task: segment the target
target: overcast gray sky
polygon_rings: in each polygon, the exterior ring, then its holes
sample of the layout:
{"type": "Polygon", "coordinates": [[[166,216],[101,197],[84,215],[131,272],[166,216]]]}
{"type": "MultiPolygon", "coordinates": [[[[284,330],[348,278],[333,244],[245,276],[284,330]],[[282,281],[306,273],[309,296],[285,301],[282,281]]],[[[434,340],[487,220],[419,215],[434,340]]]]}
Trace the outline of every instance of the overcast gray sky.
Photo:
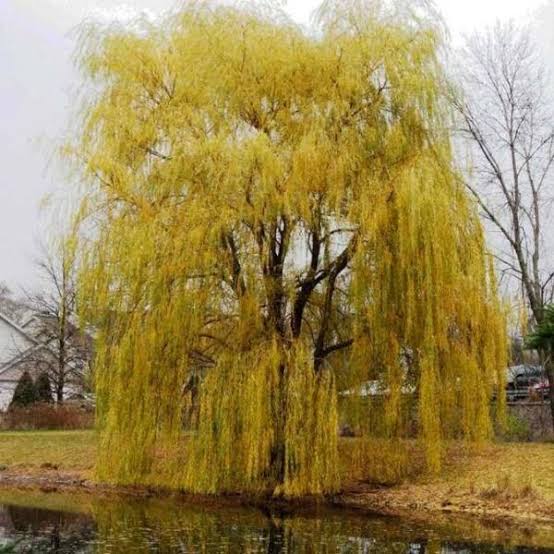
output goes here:
{"type": "MultiPolygon", "coordinates": [[[[71,57],[74,49],[74,36],[71,32],[84,18],[91,17],[107,20],[132,18],[142,11],[155,15],[175,6],[175,0],[0,0],[0,279],[15,288],[37,284],[32,262],[37,242],[46,232],[44,211],[40,209],[41,198],[51,193],[63,194],[64,184],[54,171],[46,167],[54,145],[62,140],[72,105],[72,91],[78,84],[71,57]]],[[[437,0],[437,4],[451,30],[454,41],[459,41],[461,35],[494,23],[496,19],[531,20],[542,5],[550,4],[550,8],[542,10],[539,22],[542,29],[542,42],[554,52],[554,1],[540,0],[437,0]]],[[[296,20],[307,23],[311,12],[320,3],[316,0],[290,0],[286,8],[296,20]]]]}

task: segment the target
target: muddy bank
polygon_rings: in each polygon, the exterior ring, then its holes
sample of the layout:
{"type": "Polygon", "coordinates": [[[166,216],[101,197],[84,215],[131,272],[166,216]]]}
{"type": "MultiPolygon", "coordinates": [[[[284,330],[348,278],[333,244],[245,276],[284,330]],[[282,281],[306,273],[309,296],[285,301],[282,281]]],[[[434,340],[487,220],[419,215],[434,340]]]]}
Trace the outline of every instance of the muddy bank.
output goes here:
{"type": "Polygon", "coordinates": [[[42,468],[30,470],[6,469],[0,472],[0,488],[34,491],[45,493],[81,493],[127,497],[131,496],[145,498],[176,498],[187,502],[208,505],[237,505],[276,510],[285,513],[325,507],[392,516],[435,522],[439,516],[467,516],[486,519],[491,527],[505,528],[507,524],[519,525],[523,528],[535,525],[551,531],[554,539],[554,502],[537,496],[532,490],[520,491],[493,489],[483,491],[469,488],[457,490],[442,486],[438,483],[416,484],[403,484],[390,487],[379,487],[364,483],[351,483],[339,494],[325,498],[311,497],[291,500],[287,499],[239,494],[216,496],[187,494],[156,488],[133,486],[117,486],[95,482],[89,472],[65,471],[46,465],[42,468]]]}

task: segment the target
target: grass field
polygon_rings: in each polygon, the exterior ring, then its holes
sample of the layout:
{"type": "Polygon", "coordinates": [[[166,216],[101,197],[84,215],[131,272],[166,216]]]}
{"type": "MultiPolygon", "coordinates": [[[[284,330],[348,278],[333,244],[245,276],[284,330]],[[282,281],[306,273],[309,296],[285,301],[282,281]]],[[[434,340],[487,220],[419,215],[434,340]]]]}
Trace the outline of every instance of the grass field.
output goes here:
{"type": "MultiPolygon", "coordinates": [[[[342,461],[341,471],[344,482],[361,481],[389,486],[409,481],[427,485],[438,480],[445,485],[471,486],[485,490],[494,488],[525,488],[534,487],[545,497],[554,500],[554,443],[496,443],[469,450],[460,446],[450,446],[443,470],[438,476],[427,476],[421,468],[421,457],[416,448],[408,449],[405,455],[411,462],[398,473],[395,464],[383,443],[369,443],[371,448],[357,458],[353,453],[361,450],[357,439],[341,439],[339,446],[342,461]],[[385,475],[384,481],[378,482],[378,474],[385,475]],[[388,475],[383,465],[388,466],[388,475]]],[[[60,470],[71,471],[92,471],[96,455],[96,432],[91,430],[77,431],[32,431],[0,432],[0,469],[39,469],[54,466],[60,470]]]]}
{"type": "MultiPolygon", "coordinates": [[[[383,444],[369,444],[362,450],[356,439],[342,439],[339,443],[342,480],[346,495],[356,499],[354,503],[381,508],[416,508],[497,515],[501,516],[515,514],[522,517],[550,519],[554,520],[554,443],[495,443],[472,449],[465,448],[458,444],[450,445],[443,469],[439,475],[429,475],[422,469],[421,454],[413,444],[406,448],[402,459],[397,461],[391,448],[389,453],[383,444]],[[385,474],[388,466],[389,472],[385,481],[377,482],[376,476],[385,474]]],[[[94,431],[23,431],[19,432],[0,432],[0,470],[10,474],[41,475],[56,469],[60,472],[77,473],[84,478],[92,478],[96,452],[96,435],[94,431]]]]}
{"type": "Polygon", "coordinates": [[[94,431],[87,430],[83,431],[34,431],[0,432],[0,466],[4,469],[39,469],[46,464],[57,467],[61,470],[90,472],[93,468],[96,454],[96,436],[94,431]]]}

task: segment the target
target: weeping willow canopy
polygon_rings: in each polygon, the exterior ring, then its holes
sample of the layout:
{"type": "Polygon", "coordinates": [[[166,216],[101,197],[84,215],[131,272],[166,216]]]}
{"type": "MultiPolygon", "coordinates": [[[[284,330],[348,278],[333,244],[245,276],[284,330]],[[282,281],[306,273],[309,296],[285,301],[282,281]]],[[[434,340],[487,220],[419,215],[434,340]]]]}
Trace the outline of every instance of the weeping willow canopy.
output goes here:
{"type": "Polygon", "coordinates": [[[288,495],[331,492],[338,489],[337,435],[340,418],[359,433],[397,440],[420,437],[430,469],[439,468],[443,441],[451,438],[484,439],[491,433],[490,401],[496,386],[502,387],[506,351],[504,325],[477,215],[454,170],[447,126],[449,115],[441,99],[440,35],[427,12],[372,2],[334,2],[322,6],[317,30],[310,34],[273,9],[220,7],[207,2],[191,3],[161,23],[96,30],[85,35],[80,58],[91,85],[79,139],[70,152],[78,159],[85,192],[78,217],[82,222],[81,304],[100,332],[96,364],[100,449],[98,477],[121,483],[153,482],[199,492],[264,491],[288,495]]]}

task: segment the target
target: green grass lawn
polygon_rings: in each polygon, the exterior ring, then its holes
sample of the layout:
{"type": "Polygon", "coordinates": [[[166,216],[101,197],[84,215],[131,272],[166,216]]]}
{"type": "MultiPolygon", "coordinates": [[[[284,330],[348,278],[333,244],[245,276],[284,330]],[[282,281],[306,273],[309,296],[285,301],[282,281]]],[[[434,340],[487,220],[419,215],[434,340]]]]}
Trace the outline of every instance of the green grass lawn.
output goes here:
{"type": "Polygon", "coordinates": [[[12,469],[32,469],[39,468],[44,464],[51,464],[62,470],[88,471],[93,468],[96,452],[96,436],[94,431],[89,430],[81,431],[34,431],[0,432],[0,465],[12,469]]]}
{"type": "MultiPolygon", "coordinates": [[[[448,456],[440,475],[432,477],[420,471],[420,458],[415,451],[409,452],[408,459],[413,461],[414,467],[408,469],[404,475],[396,475],[392,471],[389,485],[409,483],[411,492],[417,494],[418,488],[426,495],[450,491],[495,494],[509,496],[531,488],[536,496],[547,502],[554,502],[554,443],[494,443],[473,451],[454,445],[450,446],[448,456]]],[[[78,431],[34,431],[0,432],[0,467],[5,470],[27,473],[41,472],[52,465],[62,471],[77,472],[91,478],[96,455],[96,432],[91,430],[78,431]]],[[[348,490],[356,482],[373,482],[375,474],[383,474],[384,462],[394,467],[394,460],[387,455],[386,448],[380,443],[377,449],[371,448],[362,456],[352,454],[361,450],[357,439],[340,439],[339,446],[343,484],[348,490]]]]}

